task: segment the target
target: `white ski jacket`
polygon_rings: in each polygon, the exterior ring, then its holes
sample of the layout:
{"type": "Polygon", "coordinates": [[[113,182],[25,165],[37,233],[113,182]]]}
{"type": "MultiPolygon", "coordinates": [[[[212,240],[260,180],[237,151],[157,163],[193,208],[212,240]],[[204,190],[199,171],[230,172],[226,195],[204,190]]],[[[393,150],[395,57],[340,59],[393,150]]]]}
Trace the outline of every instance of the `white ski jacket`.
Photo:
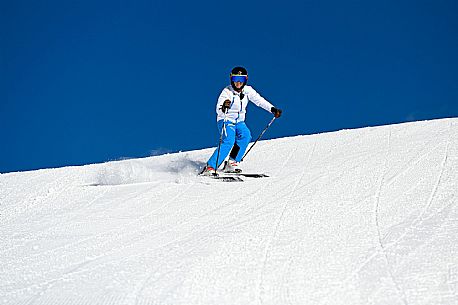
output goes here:
{"type": "Polygon", "coordinates": [[[273,105],[265,99],[259,94],[250,86],[247,85],[242,89],[243,97],[242,101],[240,98],[240,93],[236,91],[229,85],[223,89],[218,99],[216,107],[217,121],[224,119],[224,114],[221,108],[225,100],[231,100],[231,106],[228,110],[226,117],[227,120],[236,123],[241,122],[245,120],[246,108],[249,101],[253,102],[256,105],[270,112],[273,105]]]}

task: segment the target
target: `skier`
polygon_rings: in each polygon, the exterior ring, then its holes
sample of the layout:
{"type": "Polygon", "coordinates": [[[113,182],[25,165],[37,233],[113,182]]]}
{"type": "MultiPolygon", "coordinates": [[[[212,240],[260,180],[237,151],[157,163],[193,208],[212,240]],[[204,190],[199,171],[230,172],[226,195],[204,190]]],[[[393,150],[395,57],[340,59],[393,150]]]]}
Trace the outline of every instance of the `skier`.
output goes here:
{"type": "Polygon", "coordinates": [[[222,136],[220,145],[211,156],[202,172],[203,175],[213,175],[230,153],[229,159],[225,164],[223,172],[241,172],[239,164],[248,146],[251,139],[251,133],[244,121],[245,120],[246,108],[249,101],[262,108],[270,112],[277,118],[281,116],[282,110],[275,107],[269,102],[257,93],[251,86],[247,86],[248,74],[246,69],[242,67],[236,67],[231,70],[230,79],[231,85],[224,88],[219,96],[216,107],[217,119],[217,126],[219,131],[222,136]]]}

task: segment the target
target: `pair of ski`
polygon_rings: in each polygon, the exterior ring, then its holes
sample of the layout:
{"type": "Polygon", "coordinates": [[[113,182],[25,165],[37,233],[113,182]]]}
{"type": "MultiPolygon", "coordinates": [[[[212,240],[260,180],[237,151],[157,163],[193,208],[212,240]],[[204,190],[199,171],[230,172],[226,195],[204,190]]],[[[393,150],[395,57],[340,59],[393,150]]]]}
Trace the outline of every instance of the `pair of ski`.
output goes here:
{"type": "Polygon", "coordinates": [[[232,172],[230,173],[224,172],[213,175],[200,175],[202,176],[217,180],[224,182],[243,182],[245,181],[241,178],[243,177],[250,178],[258,178],[269,177],[269,176],[265,174],[252,173],[232,172]]]}

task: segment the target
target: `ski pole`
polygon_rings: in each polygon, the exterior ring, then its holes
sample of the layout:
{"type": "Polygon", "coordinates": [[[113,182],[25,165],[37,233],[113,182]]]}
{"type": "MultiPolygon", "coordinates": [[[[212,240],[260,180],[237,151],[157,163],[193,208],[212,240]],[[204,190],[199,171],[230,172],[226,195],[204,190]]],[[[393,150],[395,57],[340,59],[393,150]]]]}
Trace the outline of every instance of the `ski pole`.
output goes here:
{"type": "Polygon", "coordinates": [[[227,113],[227,109],[228,111],[227,107],[226,110],[224,112],[224,117],[222,129],[220,135],[218,147],[217,159],[216,160],[215,173],[213,174],[217,175],[218,163],[219,162],[220,150],[222,142],[223,132],[225,133],[226,125],[227,116],[226,118],[227,113]]]}
{"type": "Polygon", "coordinates": [[[244,155],[241,160],[242,161],[251,150],[258,141],[263,135],[270,126],[274,121],[277,118],[274,116],[258,137],[248,150],[244,155]]]}

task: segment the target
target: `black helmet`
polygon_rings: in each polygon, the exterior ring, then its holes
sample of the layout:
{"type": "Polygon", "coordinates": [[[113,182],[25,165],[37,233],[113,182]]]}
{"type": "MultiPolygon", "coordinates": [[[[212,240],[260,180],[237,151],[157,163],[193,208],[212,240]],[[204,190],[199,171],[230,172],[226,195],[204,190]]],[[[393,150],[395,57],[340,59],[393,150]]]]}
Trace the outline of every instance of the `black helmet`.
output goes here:
{"type": "Polygon", "coordinates": [[[236,67],[234,68],[233,68],[230,75],[231,81],[231,85],[234,90],[239,92],[243,89],[247,82],[248,77],[248,73],[246,69],[243,67],[236,67]],[[242,83],[243,81],[243,84],[241,88],[237,88],[234,83],[236,78],[239,78],[242,83]]]}
{"type": "Polygon", "coordinates": [[[231,76],[234,75],[243,75],[248,76],[248,74],[247,70],[243,67],[237,67],[233,68],[231,72],[231,76]]]}

